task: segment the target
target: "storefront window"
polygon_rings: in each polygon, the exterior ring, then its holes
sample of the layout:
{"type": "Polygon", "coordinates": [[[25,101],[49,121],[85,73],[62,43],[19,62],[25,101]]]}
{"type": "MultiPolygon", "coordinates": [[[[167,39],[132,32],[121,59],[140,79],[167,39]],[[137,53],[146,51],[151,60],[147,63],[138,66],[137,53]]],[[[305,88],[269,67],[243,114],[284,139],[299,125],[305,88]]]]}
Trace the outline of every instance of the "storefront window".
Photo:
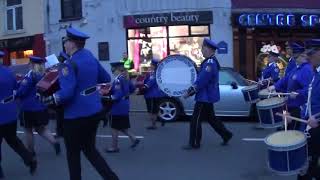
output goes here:
{"type": "Polygon", "coordinates": [[[188,36],[189,34],[188,26],[169,26],[169,35],[170,37],[179,36],[188,36]]]}
{"type": "Polygon", "coordinates": [[[209,30],[208,26],[191,26],[191,33],[192,35],[196,35],[209,34],[209,30]]]}
{"type": "Polygon", "coordinates": [[[170,49],[170,54],[179,54],[188,56],[190,58],[195,61],[195,63],[199,65],[201,63],[202,55],[201,51],[201,47],[204,37],[185,37],[181,38],[171,38],[169,39],[170,49]]]}
{"type": "Polygon", "coordinates": [[[134,63],[134,69],[139,72],[143,72],[147,70],[150,65],[151,58],[162,59],[169,55],[178,54],[186,55],[193,60],[198,64],[200,64],[200,60],[203,58],[201,52],[201,47],[204,37],[210,37],[209,25],[194,26],[184,25],[180,25],[178,26],[164,26],[150,27],[135,29],[128,29],[128,54],[129,58],[133,59],[134,63]]]}
{"type": "Polygon", "coordinates": [[[16,51],[10,52],[10,57],[12,66],[13,65],[24,64],[28,64],[29,62],[29,56],[32,56],[33,54],[33,50],[19,50],[21,51],[16,51]]]}
{"type": "Polygon", "coordinates": [[[276,45],[279,52],[279,56],[280,55],[277,62],[276,62],[278,67],[280,70],[280,76],[282,77],[284,74],[285,69],[287,65],[289,58],[290,57],[285,50],[285,49],[287,42],[283,41],[273,41],[269,42],[263,41],[258,41],[257,45],[257,49],[260,50],[256,58],[257,76],[260,77],[261,77],[261,73],[263,69],[267,66],[268,62],[268,54],[265,49],[267,48],[265,47],[276,45]]]}

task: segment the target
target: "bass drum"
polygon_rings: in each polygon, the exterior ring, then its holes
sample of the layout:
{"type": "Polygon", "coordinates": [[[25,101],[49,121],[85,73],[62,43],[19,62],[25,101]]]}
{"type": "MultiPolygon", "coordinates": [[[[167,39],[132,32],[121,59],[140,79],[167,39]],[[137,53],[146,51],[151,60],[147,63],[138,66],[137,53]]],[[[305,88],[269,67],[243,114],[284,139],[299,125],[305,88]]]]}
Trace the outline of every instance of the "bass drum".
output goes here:
{"type": "Polygon", "coordinates": [[[179,97],[184,95],[188,89],[188,88],[192,86],[196,80],[197,76],[197,72],[195,63],[189,58],[187,56],[181,55],[170,55],[162,60],[158,65],[157,69],[156,70],[156,81],[160,89],[166,94],[171,97],[179,97]]]}

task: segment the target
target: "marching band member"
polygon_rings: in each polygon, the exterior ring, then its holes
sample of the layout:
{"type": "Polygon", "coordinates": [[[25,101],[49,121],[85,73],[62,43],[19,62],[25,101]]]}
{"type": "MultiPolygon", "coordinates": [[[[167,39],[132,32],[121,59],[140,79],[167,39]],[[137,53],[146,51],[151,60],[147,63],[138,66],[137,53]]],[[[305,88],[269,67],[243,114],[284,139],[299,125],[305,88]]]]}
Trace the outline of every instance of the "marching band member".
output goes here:
{"type": "Polygon", "coordinates": [[[130,90],[130,82],[126,76],[127,73],[124,67],[122,62],[117,62],[115,63],[111,63],[113,74],[116,76],[112,84],[111,91],[110,99],[112,100],[111,117],[112,139],[112,147],[106,150],[107,153],[115,153],[119,152],[118,141],[118,135],[120,131],[129,137],[132,142],[131,148],[135,148],[141,141],[135,137],[128,129],[130,128],[129,113],[130,102],[129,101],[130,90]]]}
{"type": "MultiPolygon", "coordinates": [[[[292,70],[285,76],[277,82],[274,86],[271,86],[268,88],[270,92],[271,91],[276,90],[277,92],[290,93],[291,93],[289,97],[287,103],[288,111],[290,115],[296,117],[300,117],[301,113],[300,110],[300,106],[304,105],[306,103],[307,99],[303,92],[305,92],[308,88],[313,76],[313,70],[312,66],[309,62],[308,58],[305,54],[301,54],[295,61],[296,61],[296,66],[297,67],[292,70]]],[[[296,121],[292,121],[292,122],[288,124],[288,129],[300,130],[300,122],[296,121]]]]}
{"type": "Polygon", "coordinates": [[[223,140],[222,145],[227,145],[229,141],[233,136],[231,132],[225,128],[224,124],[218,119],[216,119],[214,111],[214,104],[220,100],[219,83],[219,72],[220,66],[218,61],[215,56],[215,52],[218,47],[214,42],[209,39],[205,38],[201,50],[203,55],[205,59],[201,64],[200,70],[198,74],[197,79],[193,86],[189,88],[187,93],[183,96],[186,98],[191,96],[195,93],[195,101],[196,101],[191,121],[190,122],[190,131],[189,144],[183,147],[183,149],[188,150],[195,149],[199,149],[202,135],[201,120],[207,120],[214,130],[221,136],[223,140]]]}
{"type": "MultiPolygon", "coordinates": [[[[63,131],[63,125],[62,127],[64,117],[63,106],[58,106],[55,108],[56,112],[56,137],[62,137],[63,131]]],[[[68,59],[69,59],[69,57],[65,52],[61,51],[58,57],[59,62],[62,68],[64,62],[68,59]]]]}
{"type": "Polygon", "coordinates": [[[309,166],[306,174],[302,175],[298,175],[298,180],[312,180],[313,178],[320,179],[320,131],[319,120],[314,115],[320,112],[320,90],[319,92],[320,86],[320,39],[314,39],[307,42],[307,46],[310,46],[311,50],[308,50],[307,54],[309,57],[312,64],[316,70],[312,81],[309,88],[308,95],[308,101],[307,106],[306,113],[308,120],[308,125],[312,128],[308,131],[310,135],[309,144],[309,155],[311,156],[311,160],[309,162],[309,166]]]}
{"type": "Polygon", "coordinates": [[[83,152],[86,157],[105,180],[119,180],[117,176],[111,169],[96,148],[96,134],[102,111],[101,97],[98,91],[97,91],[91,87],[96,87],[96,84],[110,82],[111,79],[109,75],[90,51],[84,48],[86,40],[89,36],[71,27],[66,30],[67,36],[63,39],[66,52],[70,57],[64,64],[65,65],[59,73],[59,77],[60,89],[51,96],[47,97],[41,97],[42,101],[49,105],[52,104],[63,105],[64,110],[63,133],[67,154],[68,166],[69,168],[70,180],[81,180],[81,152],[83,152]]]}
{"type": "Polygon", "coordinates": [[[264,68],[262,72],[262,76],[261,79],[264,80],[270,79],[271,80],[275,83],[276,82],[279,80],[279,72],[280,72],[278,67],[276,63],[278,59],[279,55],[280,54],[270,51],[268,57],[268,65],[264,68]]]}
{"type": "Polygon", "coordinates": [[[38,100],[36,93],[36,84],[41,80],[44,75],[45,71],[44,62],[45,64],[45,59],[38,57],[34,56],[30,56],[31,70],[22,81],[17,91],[16,97],[20,100],[21,104],[20,121],[25,130],[27,148],[33,153],[33,156],[35,156],[34,144],[33,129],[38,132],[38,134],[52,144],[54,148],[57,155],[61,153],[60,145],[51,133],[47,126],[49,122],[49,116],[47,107],[42,103],[38,100]]]}
{"type": "MultiPolygon", "coordinates": [[[[30,168],[30,173],[34,175],[37,165],[36,160],[32,158],[32,155],[17,136],[16,132],[17,128],[17,105],[14,99],[13,94],[17,87],[17,83],[13,74],[13,73],[1,64],[0,65],[0,163],[2,158],[1,153],[1,149],[2,139],[5,139],[7,143],[23,160],[25,165],[30,168]]],[[[0,164],[0,179],[4,178],[3,170],[0,164]]],[[[4,57],[4,52],[0,51],[0,58],[4,57]]]]}
{"type": "Polygon", "coordinates": [[[285,75],[288,75],[292,69],[293,70],[296,66],[296,64],[295,59],[298,58],[299,55],[304,51],[304,47],[303,47],[298,44],[293,42],[294,43],[289,43],[287,47],[286,46],[286,51],[287,53],[290,57],[288,61],[287,67],[286,67],[285,71],[285,75]]]}
{"type": "Polygon", "coordinates": [[[158,60],[154,59],[152,59],[150,69],[151,70],[150,75],[149,73],[144,81],[144,89],[143,91],[145,92],[144,96],[147,108],[147,113],[148,111],[151,121],[151,126],[148,126],[147,129],[150,130],[154,130],[157,128],[156,123],[158,115],[159,109],[158,107],[162,97],[166,96],[165,95],[159,88],[156,82],[156,78],[155,71],[159,62],[158,60]]]}

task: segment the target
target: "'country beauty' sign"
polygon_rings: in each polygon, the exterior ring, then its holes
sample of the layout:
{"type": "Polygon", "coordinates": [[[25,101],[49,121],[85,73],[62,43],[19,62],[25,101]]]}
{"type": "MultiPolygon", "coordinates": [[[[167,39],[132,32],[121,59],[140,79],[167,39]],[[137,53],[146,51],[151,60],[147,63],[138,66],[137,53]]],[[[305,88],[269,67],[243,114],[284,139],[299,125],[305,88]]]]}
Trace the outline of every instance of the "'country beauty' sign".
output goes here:
{"type": "Polygon", "coordinates": [[[212,24],[212,11],[193,11],[191,12],[180,12],[164,13],[150,14],[136,15],[124,16],[124,27],[127,28],[145,27],[152,26],[176,25],[182,25],[189,24],[187,25],[208,24],[212,24]]]}

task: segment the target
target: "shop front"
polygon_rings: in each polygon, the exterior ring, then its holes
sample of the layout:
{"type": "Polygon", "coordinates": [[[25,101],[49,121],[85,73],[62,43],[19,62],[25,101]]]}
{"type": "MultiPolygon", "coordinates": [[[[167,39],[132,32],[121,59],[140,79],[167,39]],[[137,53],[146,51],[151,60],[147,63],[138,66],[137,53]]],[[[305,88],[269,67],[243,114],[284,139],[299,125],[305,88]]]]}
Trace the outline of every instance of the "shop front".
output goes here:
{"type": "Polygon", "coordinates": [[[320,37],[320,14],[301,13],[283,12],[274,11],[270,12],[266,11],[261,12],[258,11],[254,12],[238,12],[232,14],[233,27],[234,55],[234,66],[241,74],[250,79],[259,79],[261,70],[266,64],[267,53],[265,51],[266,47],[275,45],[279,51],[281,56],[278,62],[278,66],[283,73],[289,57],[286,51],[287,44],[291,42],[297,42],[302,45],[304,45],[304,41],[308,39],[320,37]]]}
{"type": "Polygon", "coordinates": [[[128,56],[133,59],[134,65],[134,69],[137,71],[142,72],[146,71],[150,64],[151,59],[153,58],[161,60],[162,59],[169,55],[180,54],[190,57],[196,64],[200,64],[200,60],[202,59],[201,49],[201,45],[204,38],[210,38],[210,26],[213,21],[212,11],[193,11],[191,12],[176,12],[166,13],[148,14],[124,16],[124,27],[126,28],[128,56]]]}
{"type": "Polygon", "coordinates": [[[10,39],[6,39],[0,40],[0,50],[5,51],[6,55],[3,59],[3,64],[6,65],[13,65],[28,64],[29,62],[29,56],[34,55],[42,57],[45,57],[45,43],[43,39],[43,34],[36,34],[38,35],[23,37],[10,39]]]}

